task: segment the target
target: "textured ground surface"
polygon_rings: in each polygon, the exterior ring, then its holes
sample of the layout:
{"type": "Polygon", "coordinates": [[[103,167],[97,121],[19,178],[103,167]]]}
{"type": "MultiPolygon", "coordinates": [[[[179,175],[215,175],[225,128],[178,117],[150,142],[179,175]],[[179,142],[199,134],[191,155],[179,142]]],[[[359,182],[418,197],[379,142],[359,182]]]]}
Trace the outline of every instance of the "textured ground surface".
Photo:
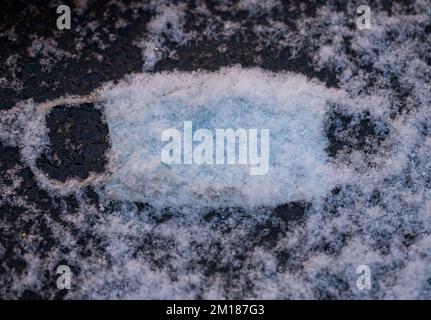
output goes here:
{"type": "Polygon", "coordinates": [[[355,25],[357,3],[343,1],[187,1],[131,3],[82,1],[72,2],[72,30],[57,30],[56,1],[3,1],[1,5],[0,38],[0,298],[346,298],[431,298],[431,1],[378,1],[372,4],[372,29],[361,31],[355,25]],[[104,182],[111,146],[103,109],[90,103],[42,108],[40,103],[70,95],[87,95],[109,81],[118,81],[129,73],[173,71],[218,70],[232,65],[260,68],[274,72],[291,72],[321,82],[325,87],[344,91],[354,104],[335,103],[328,107],[324,127],[327,161],[340,168],[338,175],[343,182],[322,197],[248,209],[239,206],[214,209],[179,207],[155,208],[149,204],[113,200],[106,195],[104,182]],[[57,290],[55,269],[62,264],[70,265],[73,273],[72,290],[57,290]],[[356,288],[356,267],[363,264],[371,266],[373,287],[367,292],[356,288]]]}

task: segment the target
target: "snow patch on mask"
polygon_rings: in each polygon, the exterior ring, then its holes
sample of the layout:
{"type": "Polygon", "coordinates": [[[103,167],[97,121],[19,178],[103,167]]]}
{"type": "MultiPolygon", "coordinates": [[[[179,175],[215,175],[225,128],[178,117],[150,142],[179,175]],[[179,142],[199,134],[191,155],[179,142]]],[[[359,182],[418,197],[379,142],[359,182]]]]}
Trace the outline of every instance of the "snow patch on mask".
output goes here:
{"type": "Polygon", "coordinates": [[[229,68],[216,73],[180,73],[144,74],[132,77],[119,84],[105,89],[101,94],[105,109],[112,147],[110,166],[112,177],[107,186],[107,192],[113,199],[146,202],[158,206],[181,205],[201,205],[216,207],[221,205],[246,206],[274,205],[304,199],[308,200],[324,195],[338,182],[334,177],[334,168],[328,160],[325,151],[327,141],[324,132],[324,121],[330,99],[343,99],[342,92],[326,88],[301,76],[290,74],[274,74],[255,69],[229,68]],[[163,130],[174,128],[182,133],[184,121],[193,121],[193,130],[208,129],[213,132],[217,129],[257,129],[258,133],[263,129],[269,129],[269,169],[267,174],[256,176],[250,175],[250,165],[181,164],[167,165],[161,161],[161,151],[167,142],[160,141],[163,130]]]}

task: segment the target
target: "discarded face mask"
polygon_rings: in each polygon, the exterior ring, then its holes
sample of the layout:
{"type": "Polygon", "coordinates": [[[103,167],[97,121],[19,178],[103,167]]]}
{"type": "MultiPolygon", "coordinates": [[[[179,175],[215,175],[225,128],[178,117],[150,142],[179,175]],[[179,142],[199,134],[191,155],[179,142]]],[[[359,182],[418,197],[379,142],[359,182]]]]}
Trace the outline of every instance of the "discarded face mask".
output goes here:
{"type": "Polygon", "coordinates": [[[276,74],[256,69],[229,68],[213,73],[208,72],[143,74],[131,77],[117,84],[109,84],[99,91],[105,111],[112,147],[109,166],[112,174],[106,187],[110,197],[119,200],[147,202],[155,206],[202,205],[211,207],[226,206],[264,206],[311,198],[326,194],[334,184],[331,177],[332,167],[325,152],[326,141],[323,128],[328,99],[338,99],[342,94],[338,91],[308,80],[302,76],[287,74],[276,74]],[[231,136],[218,140],[212,134],[202,138],[203,132],[222,130],[230,130],[231,136]],[[263,141],[250,143],[241,132],[246,133],[250,128],[261,134],[255,138],[263,141]],[[251,147],[258,157],[253,163],[250,153],[251,147]],[[268,149],[265,145],[264,132],[268,133],[268,149]],[[185,127],[192,123],[186,136],[185,127]],[[250,174],[254,168],[256,174],[250,174]]]}

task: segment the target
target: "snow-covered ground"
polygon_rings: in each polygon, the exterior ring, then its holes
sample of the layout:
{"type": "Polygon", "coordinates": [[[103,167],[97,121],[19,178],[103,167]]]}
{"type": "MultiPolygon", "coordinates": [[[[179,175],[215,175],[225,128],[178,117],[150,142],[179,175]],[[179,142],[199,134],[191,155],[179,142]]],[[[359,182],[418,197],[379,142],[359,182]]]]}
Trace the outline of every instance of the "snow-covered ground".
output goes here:
{"type": "Polygon", "coordinates": [[[0,298],[163,298],[368,299],[431,298],[431,1],[416,1],[411,4],[382,1],[371,4],[371,30],[356,29],[356,7],[362,3],[335,1],[324,3],[244,0],[230,1],[100,3],[92,1],[77,1],[72,4],[72,30],[56,29],[56,4],[10,4],[0,27],[0,40],[4,48],[0,52],[0,298]],[[191,119],[198,128],[267,128],[270,132],[270,167],[267,175],[251,176],[247,167],[190,165],[170,167],[160,164],[160,133],[170,127],[182,128],[183,122],[191,119]],[[68,265],[72,270],[71,290],[57,290],[57,266],[68,265]],[[356,283],[360,264],[371,269],[371,290],[359,290],[356,283]]]}

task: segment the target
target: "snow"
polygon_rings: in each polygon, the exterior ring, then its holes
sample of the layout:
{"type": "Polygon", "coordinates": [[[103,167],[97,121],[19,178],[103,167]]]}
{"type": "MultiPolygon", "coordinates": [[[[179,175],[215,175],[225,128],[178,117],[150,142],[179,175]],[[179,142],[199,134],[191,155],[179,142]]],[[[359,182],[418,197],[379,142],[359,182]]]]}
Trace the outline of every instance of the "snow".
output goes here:
{"type": "MultiPolygon", "coordinates": [[[[0,138],[2,145],[18,149],[19,159],[0,176],[1,205],[22,208],[13,223],[1,222],[0,257],[7,253],[25,262],[24,272],[1,262],[0,297],[18,298],[28,289],[54,296],[58,291],[45,285],[54,283],[52,273],[60,263],[70,265],[74,273],[71,290],[65,298],[209,298],[213,299],[238,298],[323,298],[358,299],[431,298],[431,81],[429,23],[431,19],[429,1],[417,0],[409,8],[393,3],[391,16],[378,3],[372,7],[372,30],[360,31],[350,27],[357,4],[349,2],[345,11],[334,11],[334,5],[322,5],[312,18],[294,5],[286,10],[297,16],[293,28],[279,14],[283,8],[278,2],[241,1],[238,7],[216,5],[219,15],[202,4],[193,9],[180,5],[151,6],[153,13],[137,43],[143,51],[141,74],[128,75],[118,83],[100,84],[100,89],[85,97],[67,97],[42,103],[24,99],[10,109],[0,110],[0,138]],[[265,176],[251,176],[248,168],[237,166],[198,166],[167,168],[160,165],[161,130],[171,127],[180,128],[184,120],[192,120],[197,128],[268,128],[270,132],[270,172],[265,176]],[[91,101],[105,113],[112,150],[107,154],[108,166],[103,173],[93,173],[85,180],[74,178],[62,182],[52,179],[36,165],[39,154],[51,148],[45,119],[52,109],[62,104],[77,109],[80,103],[91,101]],[[245,31],[257,34],[255,46],[249,50],[254,66],[266,59],[262,50],[289,48],[289,59],[305,52],[313,68],[327,68],[334,71],[339,87],[335,89],[301,74],[233,66],[218,71],[170,72],[150,72],[166,56],[175,56],[171,42],[178,46],[215,40],[221,53],[230,53],[229,39],[245,31]],[[275,206],[293,202],[305,206],[301,221],[285,221],[274,213],[275,206]],[[372,291],[358,291],[356,268],[364,264],[371,268],[372,291]],[[50,211],[36,203],[34,190],[47,192],[51,200],[60,199],[50,211]],[[333,157],[329,155],[328,127],[334,122],[334,137],[343,145],[333,157]],[[366,117],[374,131],[361,142],[356,133],[366,117]],[[226,12],[235,14],[246,9],[252,26],[248,27],[226,12]],[[187,10],[192,10],[199,33],[186,28],[187,10]],[[88,186],[98,195],[98,203],[91,202],[85,194],[88,186]],[[261,11],[274,13],[264,22],[258,19],[261,11]],[[72,210],[68,204],[69,196],[78,203],[72,210]],[[33,179],[23,176],[23,169],[35,175],[33,179]],[[55,245],[45,251],[47,238],[55,245]],[[351,119],[348,124],[343,123],[342,116],[351,119]],[[26,237],[22,237],[24,226],[28,228],[26,237]]],[[[34,36],[26,51],[49,70],[68,56],[52,39],[34,36]]],[[[12,52],[2,63],[11,74],[0,79],[0,87],[22,90],[20,56],[12,52]]],[[[76,27],[83,38],[95,24],[76,27]]],[[[11,28],[2,37],[22,40],[11,28]]],[[[124,28],[130,21],[116,20],[117,27],[124,28]]],[[[77,39],[76,46],[84,49],[85,39],[77,39]]],[[[84,13],[86,1],[80,1],[84,13]]]]}
{"type": "Polygon", "coordinates": [[[310,200],[324,195],[339,182],[333,178],[335,169],[328,161],[325,151],[324,121],[330,100],[343,99],[343,92],[329,89],[318,83],[308,81],[302,76],[290,74],[274,74],[258,69],[229,68],[216,73],[165,73],[154,75],[144,74],[133,77],[102,91],[101,96],[105,110],[112,143],[112,153],[116,155],[111,159],[110,168],[113,177],[108,184],[107,191],[113,199],[146,202],[156,206],[183,205],[217,207],[221,205],[252,207],[267,205],[275,205],[298,200],[310,200]],[[192,121],[195,131],[201,128],[210,130],[225,129],[268,129],[270,134],[269,173],[259,176],[251,176],[247,165],[165,165],[161,160],[161,150],[165,144],[161,140],[161,134],[166,129],[175,128],[182,132],[183,121],[192,121]]]}

